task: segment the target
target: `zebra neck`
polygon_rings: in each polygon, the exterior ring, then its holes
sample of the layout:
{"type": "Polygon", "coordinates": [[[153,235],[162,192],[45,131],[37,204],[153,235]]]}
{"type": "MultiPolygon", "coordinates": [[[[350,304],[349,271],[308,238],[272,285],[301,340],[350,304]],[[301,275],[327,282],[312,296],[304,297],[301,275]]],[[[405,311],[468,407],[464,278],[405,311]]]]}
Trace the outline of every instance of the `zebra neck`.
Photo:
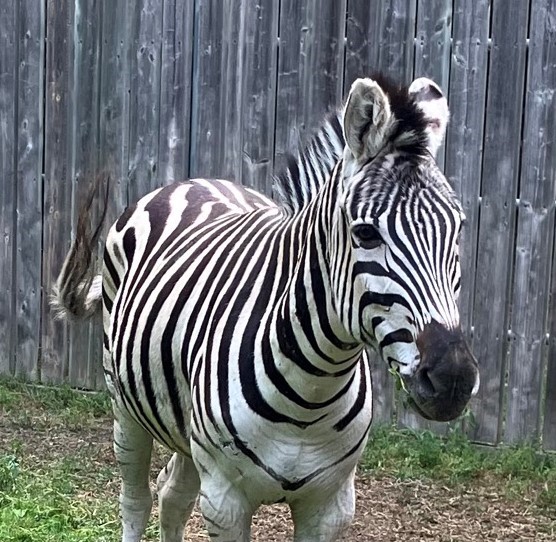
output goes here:
{"type": "Polygon", "coordinates": [[[329,258],[330,229],[333,222],[333,214],[336,207],[330,203],[336,199],[336,188],[335,183],[338,176],[333,174],[314,201],[301,212],[292,223],[291,239],[293,239],[291,253],[298,252],[292,278],[279,306],[276,318],[276,335],[282,354],[307,370],[311,374],[318,376],[328,376],[346,373],[353,367],[361,352],[362,348],[349,332],[336,309],[336,305],[331,286],[331,269],[329,258]]]}

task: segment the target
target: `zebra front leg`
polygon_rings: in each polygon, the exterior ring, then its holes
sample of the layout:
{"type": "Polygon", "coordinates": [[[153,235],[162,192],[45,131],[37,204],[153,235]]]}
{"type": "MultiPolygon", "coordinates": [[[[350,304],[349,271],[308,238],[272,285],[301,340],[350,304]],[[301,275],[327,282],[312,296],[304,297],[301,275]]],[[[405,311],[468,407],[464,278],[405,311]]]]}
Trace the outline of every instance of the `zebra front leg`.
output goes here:
{"type": "Polygon", "coordinates": [[[337,492],[331,494],[325,493],[316,500],[312,499],[308,504],[303,498],[290,504],[295,527],[294,534],[294,542],[336,542],[352,521],[355,511],[355,492],[354,483],[355,469],[337,492]]]}
{"type": "Polygon", "coordinates": [[[185,524],[191,513],[197,497],[200,483],[198,473],[190,456],[174,453],[168,464],[160,473],[157,479],[157,486],[159,502],[161,542],[182,542],[185,524]]]}
{"type": "Polygon", "coordinates": [[[200,469],[201,481],[200,499],[199,503],[208,533],[212,541],[225,542],[249,542],[252,515],[254,510],[241,490],[236,487],[212,466],[210,470],[200,469]]]}
{"type": "Polygon", "coordinates": [[[152,497],[149,485],[149,474],[152,446],[152,436],[127,415],[114,407],[115,420],[114,425],[114,450],[122,480],[120,496],[120,510],[123,533],[121,542],[140,542],[148,521],[152,505],[152,497]]]}

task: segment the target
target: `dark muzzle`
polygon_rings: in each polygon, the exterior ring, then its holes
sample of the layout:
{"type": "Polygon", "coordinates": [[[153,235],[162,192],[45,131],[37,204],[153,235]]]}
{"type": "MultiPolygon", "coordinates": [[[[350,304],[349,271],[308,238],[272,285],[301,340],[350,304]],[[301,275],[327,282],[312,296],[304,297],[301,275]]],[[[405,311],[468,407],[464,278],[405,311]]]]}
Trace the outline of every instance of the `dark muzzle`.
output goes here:
{"type": "Polygon", "coordinates": [[[477,362],[471,352],[460,329],[451,330],[437,323],[433,322],[425,327],[417,339],[417,346],[421,357],[421,361],[414,375],[406,379],[406,383],[410,396],[410,403],[424,418],[440,421],[449,421],[460,415],[468,403],[473,393],[477,391],[479,374],[477,362]]]}

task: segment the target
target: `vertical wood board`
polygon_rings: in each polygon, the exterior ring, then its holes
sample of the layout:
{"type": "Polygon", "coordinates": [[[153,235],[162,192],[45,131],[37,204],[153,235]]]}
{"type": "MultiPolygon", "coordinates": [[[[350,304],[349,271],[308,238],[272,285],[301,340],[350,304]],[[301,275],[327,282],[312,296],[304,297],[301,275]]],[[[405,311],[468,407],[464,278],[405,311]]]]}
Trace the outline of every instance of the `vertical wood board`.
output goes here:
{"type": "Polygon", "coordinates": [[[65,322],[53,319],[49,304],[49,296],[71,241],[72,213],[72,181],[71,177],[72,127],[71,117],[72,101],[75,97],[72,93],[73,70],[72,53],[74,47],[72,25],[74,5],[67,3],[60,3],[54,0],[48,0],[46,11],[47,36],[46,53],[45,142],[43,219],[43,246],[45,251],[43,259],[42,276],[43,297],[42,302],[42,354],[40,368],[40,378],[46,382],[60,383],[66,379],[68,374],[68,327],[65,322]]]}
{"type": "Polygon", "coordinates": [[[556,130],[556,0],[533,0],[531,4],[531,14],[527,84],[522,150],[521,173],[515,254],[511,324],[511,350],[508,363],[508,397],[504,441],[509,444],[535,440],[539,434],[542,380],[546,353],[545,342],[547,327],[547,301],[550,288],[551,252],[554,234],[554,203],[556,199],[556,145],[553,140],[556,130]]]}
{"type": "MultiPolygon", "coordinates": [[[[72,125],[72,153],[71,176],[73,184],[72,231],[76,230],[78,216],[95,180],[98,169],[99,128],[98,124],[99,114],[100,61],[101,55],[100,44],[102,24],[101,13],[101,3],[94,0],[76,0],[74,18],[72,22],[73,32],[78,38],[73,49],[73,92],[75,96],[72,105],[71,119],[72,125]]],[[[90,322],[70,323],[69,330],[69,358],[68,381],[70,385],[92,389],[96,387],[96,379],[102,364],[101,345],[102,336],[100,332],[98,318],[90,322]]],[[[91,213],[91,221],[95,222],[98,215],[94,207],[91,213]]]]}
{"type": "Polygon", "coordinates": [[[163,3],[158,0],[140,0],[131,4],[126,23],[128,29],[130,70],[129,150],[128,204],[132,204],[157,186],[158,153],[161,73],[162,27],[162,11],[163,3]]]}
{"type": "Polygon", "coordinates": [[[237,82],[238,47],[241,19],[241,2],[231,3],[212,0],[195,4],[195,46],[193,56],[193,70],[190,173],[191,177],[224,178],[238,178],[241,166],[240,147],[241,143],[238,135],[237,98],[237,82]]]}
{"type": "MultiPolygon", "coordinates": [[[[414,59],[414,78],[428,77],[439,85],[444,94],[448,97],[450,73],[451,39],[453,18],[452,7],[452,0],[419,0],[417,6],[416,33],[414,59]]],[[[440,168],[444,170],[445,150],[445,140],[437,152],[437,162],[440,168]]],[[[465,7],[469,11],[469,3],[465,7]]]]}
{"type": "Polygon", "coordinates": [[[259,2],[254,3],[250,2],[242,2],[242,10],[243,30],[241,34],[241,81],[239,89],[241,100],[241,170],[239,180],[242,184],[249,186],[269,195],[271,195],[274,154],[274,146],[276,106],[279,2],[259,2]]]}
{"type": "MultiPolygon", "coordinates": [[[[544,422],[542,438],[542,442],[544,450],[549,450],[556,451],[556,240],[555,238],[552,249],[552,262],[551,283],[549,312],[548,315],[548,339],[545,347],[547,354],[546,389],[546,394],[544,414],[544,422]]],[[[552,214],[556,213],[556,200],[553,205],[552,214]]]]}
{"type": "MultiPolygon", "coordinates": [[[[371,76],[376,72],[380,72],[396,81],[405,84],[410,83],[413,77],[414,51],[414,35],[416,12],[416,1],[388,1],[382,0],[370,2],[363,0],[349,0],[346,30],[345,93],[349,92],[349,87],[356,78],[371,76]]],[[[396,403],[393,380],[384,361],[375,353],[368,351],[371,362],[373,383],[373,423],[378,424],[391,424],[396,418],[396,403]]]]}
{"type": "Polygon", "coordinates": [[[157,171],[158,185],[170,183],[188,178],[191,116],[192,58],[194,45],[193,34],[194,0],[179,2],[172,0],[164,0],[162,31],[160,103],[158,137],[158,166],[157,171]]]}
{"type": "MultiPolygon", "coordinates": [[[[414,56],[414,78],[428,77],[438,84],[448,99],[448,93],[451,45],[450,40],[452,28],[452,0],[419,0],[417,4],[415,47],[414,56]]],[[[411,408],[406,407],[402,401],[398,414],[398,420],[402,426],[418,429],[427,429],[442,434],[447,430],[447,424],[434,422],[426,420],[411,408]]],[[[436,158],[439,167],[443,169],[444,161],[445,141],[438,150],[436,158]]]]}
{"type": "Polygon", "coordinates": [[[110,177],[110,196],[108,202],[107,224],[103,236],[104,240],[110,224],[123,212],[127,204],[127,186],[129,155],[130,62],[129,57],[129,38],[126,22],[129,17],[126,3],[103,3],[102,24],[102,39],[100,73],[101,82],[100,87],[99,156],[99,169],[110,177]]]}
{"type": "Polygon", "coordinates": [[[15,315],[14,324],[17,333],[16,360],[16,374],[36,381],[40,346],[42,229],[42,171],[43,149],[43,100],[45,48],[44,43],[44,3],[36,0],[22,0],[18,5],[19,14],[18,37],[19,41],[17,115],[17,239],[15,315]]]}
{"type": "Polygon", "coordinates": [[[413,79],[414,56],[414,35],[416,16],[416,0],[359,0],[349,0],[346,30],[346,71],[344,87],[346,94],[355,78],[369,76],[378,71],[403,84],[409,84],[413,79]]]}
{"type": "Polygon", "coordinates": [[[277,173],[285,166],[287,153],[296,152],[299,145],[318,129],[326,112],[339,106],[341,102],[343,90],[344,58],[344,44],[346,5],[345,0],[323,3],[316,0],[301,2],[294,0],[282,0],[280,16],[280,39],[276,107],[275,158],[275,172],[277,173]]]}
{"type": "MultiPolygon", "coordinates": [[[[453,15],[453,40],[451,60],[449,96],[450,118],[447,133],[445,164],[445,174],[461,200],[466,218],[460,240],[461,288],[459,303],[461,326],[468,340],[472,341],[473,323],[472,319],[476,265],[476,250],[478,229],[482,166],[482,161],[488,54],[489,20],[489,0],[474,0],[466,4],[456,3],[453,15]]],[[[472,412],[478,412],[481,408],[481,402],[473,399],[470,407],[472,412]]]]}
{"type": "Polygon", "coordinates": [[[474,351],[481,369],[481,387],[477,396],[482,408],[476,412],[477,426],[472,436],[480,442],[495,443],[499,441],[507,350],[508,346],[508,325],[510,297],[509,290],[514,251],[513,242],[515,227],[515,202],[517,193],[521,131],[521,115],[515,113],[522,110],[525,73],[527,26],[524,22],[528,20],[528,2],[510,3],[498,0],[493,3],[492,46],[490,51],[481,197],[474,304],[474,351]]]}
{"type": "Polygon", "coordinates": [[[458,2],[453,15],[453,43],[451,59],[449,96],[450,120],[447,131],[446,158],[445,174],[461,200],[466,218],[460,241],[460,259],[462,271],[462,290],[459,302],[461,327],[470,336],[472,325],[472,314],[476,257],[476,251],[482,166],[482,161],[488,54],[489,16],[489,0],[473,0],[464,6],[458,2]]]}
{"type": "Polygon", "coordinates": [[[0,180],[0,275],[1,279],[0,298],[0,374],[14,374],[15,330],[13,326],[15,309],[14,305],[15,299],[16,278],[14,274],[14,253],[16,240],[15,205],[17,196],[16,185],[16,175],[14,169],[16,118],[15,106],[18,92],[16,73],[18,60],[17,53],[19,37],[17,27],[18,11],[12,2],[2,2],[0,6],[0,180]]]}

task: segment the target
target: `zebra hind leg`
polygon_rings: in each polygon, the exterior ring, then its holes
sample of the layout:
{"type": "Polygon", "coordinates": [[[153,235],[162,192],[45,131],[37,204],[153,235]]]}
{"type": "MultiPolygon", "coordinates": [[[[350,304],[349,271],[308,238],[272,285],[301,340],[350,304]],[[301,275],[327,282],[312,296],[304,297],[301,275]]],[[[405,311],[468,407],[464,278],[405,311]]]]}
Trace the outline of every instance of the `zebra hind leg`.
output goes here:
{"type": "Polygon", "coordinates": [[[161,542],[182,542],[185,524],[191,513],[197,497],[200,483],[198,473],[190,456],[174,453],[168,464],[159,474],[157,480],[157,485],[159,505],[161,542]]]}
{"type": "Polygon", "coordinates": [[[139,542],[147,525],[153,502],[149,484],[149,476],[152,446],[152,437],[131,418],[115,408],[114,435],[114,450],[122,480],[120,496],[120,510],[123,533],[121,542],[139,542]]]}

